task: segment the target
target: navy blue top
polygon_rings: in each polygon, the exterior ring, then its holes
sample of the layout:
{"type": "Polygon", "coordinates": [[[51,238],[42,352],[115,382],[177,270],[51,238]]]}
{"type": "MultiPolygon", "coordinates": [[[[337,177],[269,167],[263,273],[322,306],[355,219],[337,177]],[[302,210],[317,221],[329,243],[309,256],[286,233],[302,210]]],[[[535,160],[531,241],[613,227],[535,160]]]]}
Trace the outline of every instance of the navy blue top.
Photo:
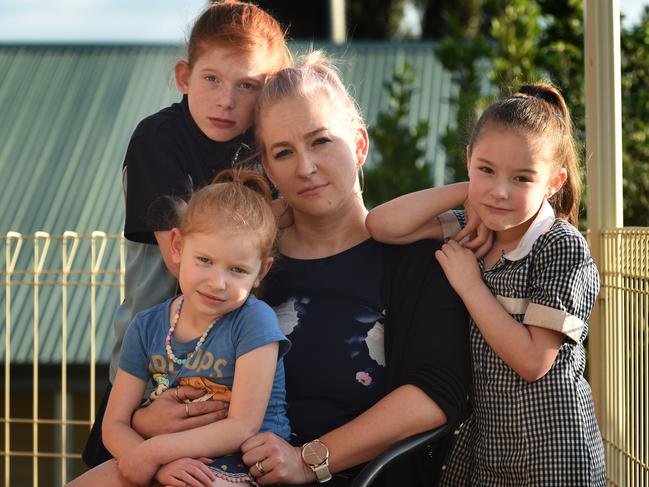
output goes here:
{"type": "Polygon", "coordinates": [[[278,315],[282,332],[291,340],[293,347],[285,357],[288,412],[293,432],[303,441],[318,437],[353,419],[377,402],[386,392],[384,346],[383,342],[384,308],[383,285],[385,246],[373,240],[367,240],[341,253],[327,258],[303,260],[281,256],[264,281],[263,299],[274,308],[278,315]]]}

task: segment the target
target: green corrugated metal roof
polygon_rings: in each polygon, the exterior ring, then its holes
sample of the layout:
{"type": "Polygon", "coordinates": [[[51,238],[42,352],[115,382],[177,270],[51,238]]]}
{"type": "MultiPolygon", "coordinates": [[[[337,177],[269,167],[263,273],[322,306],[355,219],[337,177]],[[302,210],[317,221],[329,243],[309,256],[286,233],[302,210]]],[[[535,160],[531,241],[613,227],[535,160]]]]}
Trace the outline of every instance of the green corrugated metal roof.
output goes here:
{"type": "MultiPolygon", "coordinates": [[[[179,99],[173,78],[173,63],[184,55],[183,48],[171,46],[0,45],[0,209],[0,236],[12,230],[28,235],[40,229],[58,236],[68,229],[85,235],[96,229],[117,235],[122,230],[123,212],[120,172],[129,137],[140,119],[179,99]]],[[[356,43],[345,46],[316,43],[337,59],[345,84],[349,84],[370,126],[387,103],[383,82],[390,79],[395,68],[408,61],[414,68],[421,85],[412,102],[411,121],[429,119],[431,131],[427,147],[427,160],[433,162],[436,182],[444,179],[444,155],[437,139],[449,122],[452,112],[448,101],[454,89],[450,79],[435,57],[432,43],[356,43]]],[[[20,287],[12,294],[12,362],[31,362],[32,299],[28,288],[20,287]]],[[[41,340],[42,362],[58,361],[59,329],[55,325],[61,309],[57,290],[53,288],[42,292],[41,301],[48,304],[42,309],[41,340]]],[[[70,330],[71,362],[87,362],[88,350],[81,345],[86,331],[87,295],[79,294],[68,313],[84,325],[70,330]]],[[[97,303],[100,320],[97,333],[100,341],[99,362],[106,362],[112,339],[110,324],[117,298],[114,292],[99,296],[97,303]]],[[[305,52],[311,45],[296,42],[291,46],[294,52],[305,52]]],[[[116,267],[117,253],[112,251],[107,257],[109,265],[116,267]]],[[[19,265],[30,266],[29,255],[21,255],[19,265]]],[[[76,258],[87,266],[89,252],[76,258]]]]}

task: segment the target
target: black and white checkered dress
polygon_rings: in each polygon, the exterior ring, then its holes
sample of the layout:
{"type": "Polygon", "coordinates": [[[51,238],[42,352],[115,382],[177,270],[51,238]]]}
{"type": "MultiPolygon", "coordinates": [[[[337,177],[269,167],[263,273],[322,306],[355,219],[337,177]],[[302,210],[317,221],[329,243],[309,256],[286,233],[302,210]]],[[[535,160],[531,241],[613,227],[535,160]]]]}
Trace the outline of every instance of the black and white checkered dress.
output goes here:
{"type": "MultiPolygon", "coordinates": [[[[590,387],[583,376],[585,361],[583,342],[587,335],[587,321],[599,290],[599,277],[585,240],[577,230],[567,222],[555,218],[551,206],[546,203],[517,248],[506,254],[489,270],[482,269],[485,282],[500,302],[517,321],[559,331],[567,335],[553,365],[545,376],[534,382],[525,381],[497,356],[483,338],[474,322],[471,326],[474,392],[472,415],[462,427],[445,468],[441,485],[450,486],[480,485],[503,486],[603,486],[605,482],[605,467],[602,441],[596,421],[590,387]]],[[[449,230],[448,212],[443,219],[446,234],[449,230]]],[[[455,227],[464,216],[455,212],[455,227]]]]}

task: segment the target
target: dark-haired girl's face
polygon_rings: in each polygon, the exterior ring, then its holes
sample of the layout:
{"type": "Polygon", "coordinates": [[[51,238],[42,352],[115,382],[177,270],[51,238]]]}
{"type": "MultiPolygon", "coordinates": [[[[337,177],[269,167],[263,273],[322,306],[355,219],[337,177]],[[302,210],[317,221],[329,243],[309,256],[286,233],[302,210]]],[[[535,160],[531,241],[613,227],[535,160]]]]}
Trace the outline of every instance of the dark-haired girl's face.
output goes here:
{"type": "Polygon", "coordinates": [[[344,212],[348,205],[362,203],[357,174],[360,166],[364,163],[367,149],[367,135],[364,130],[345,122],[340,108],[322,92],[309,97],[287,98],[276,103],[266,110],[261,117],[257,128],[265,149],[264,164],[267,174],[296,213],[303,213],[313,216],[329,216],[344,212]]]}
{"type": "Polygon", "coordinates": [[[468,156],[469,186],[469,201],[487,227],[496,232],[500,238],[513,240],[522,237],[544,201],[558,191],[566,177],[565,169],[557,170],[551,158],[551,145],[540,137],[521,133],[511,129],[492,124],[484,127],[468,156]]]}

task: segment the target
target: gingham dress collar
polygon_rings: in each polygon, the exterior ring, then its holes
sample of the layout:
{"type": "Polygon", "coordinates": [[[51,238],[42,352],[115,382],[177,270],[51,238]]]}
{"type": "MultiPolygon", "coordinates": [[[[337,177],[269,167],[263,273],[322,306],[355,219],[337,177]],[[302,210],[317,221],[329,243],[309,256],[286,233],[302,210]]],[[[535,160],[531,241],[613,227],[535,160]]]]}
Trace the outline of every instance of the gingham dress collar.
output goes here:
{"type": "Polygon", "coordinates": [[[534,220],[526,232],[521,239],[517,247],[510,251],[503,254],[504,258],[510,261],[515,261],[520,260],[528,255],[537,239],[543,234],[550,230],[556,218],[553,208],[545,198],[543,203],[534,220]]]}

